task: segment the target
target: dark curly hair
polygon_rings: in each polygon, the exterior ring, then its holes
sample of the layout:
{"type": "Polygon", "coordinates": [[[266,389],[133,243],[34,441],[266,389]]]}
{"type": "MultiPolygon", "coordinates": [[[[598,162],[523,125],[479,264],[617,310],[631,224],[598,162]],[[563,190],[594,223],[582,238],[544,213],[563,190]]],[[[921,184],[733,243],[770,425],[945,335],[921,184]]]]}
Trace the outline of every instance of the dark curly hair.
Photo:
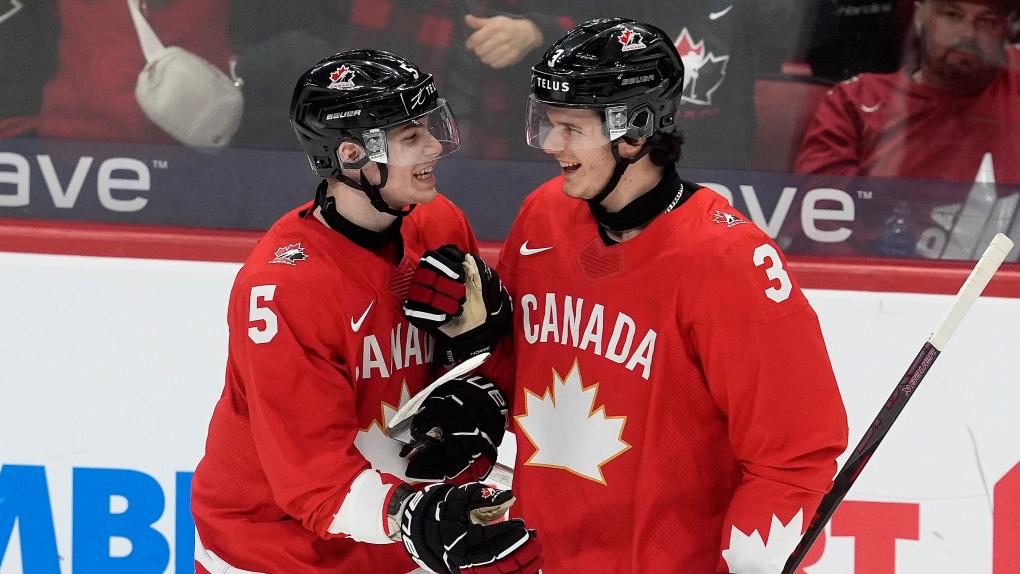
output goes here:
{"type": "MultiPolygon", "coordinates": [[[[684,143],[685,139],[681,131],[679,129],[669,134],[658,132],[654,134],[648,139],[647,143],[650,147],[648,155],[654,165],[661,167],[676,163],[682,156],[681,150],[684,143]]],[[[626,137],[625,141],[632,145],[636,145],[639,141],[626,137]]]]}

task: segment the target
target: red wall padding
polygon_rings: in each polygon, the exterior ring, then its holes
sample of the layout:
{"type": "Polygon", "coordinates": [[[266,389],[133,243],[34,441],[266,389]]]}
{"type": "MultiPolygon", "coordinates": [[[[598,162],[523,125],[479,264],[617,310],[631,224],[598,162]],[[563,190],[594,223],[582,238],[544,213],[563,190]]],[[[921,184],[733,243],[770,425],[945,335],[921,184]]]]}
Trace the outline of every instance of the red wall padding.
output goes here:
{"type": "MultiPolygon", "coordinates": [[[[242,262],[262,236],[262,232],[52,221],[0,219],[0,251],[31,253],[207,261],[242,262]]],[[[955,294],[973,267],[973,262],[869,258],[829,258],[789,256],[789,267],[802,288],[895,292],[955,294]]],[[[1004,264],[983,293],[988,296],[1020,298],[1020,264],[1004,264]]],[[[497,260],[500,245],[497,241],[482,242],[481,255],[492,264],[497,260]]]]}

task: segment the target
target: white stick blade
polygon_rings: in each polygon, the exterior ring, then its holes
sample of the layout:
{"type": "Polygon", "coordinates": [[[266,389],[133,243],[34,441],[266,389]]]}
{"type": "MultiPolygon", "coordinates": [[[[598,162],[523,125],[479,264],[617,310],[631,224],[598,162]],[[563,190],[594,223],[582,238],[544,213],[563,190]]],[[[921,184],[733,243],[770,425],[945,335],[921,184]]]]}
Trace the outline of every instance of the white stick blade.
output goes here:
{"type": "Polygon", "coordinates": [[[938,350],[942,351],[966,314],[985,288],[1014,245],[1006,235],[1000,233],[995,236],[967,279],[959,291],[952,305],[931,336],[928,341],[938,350]]]}
{"type": "Polygon", "coordinates": [[[386,434],[391,438],[405,442],[410,442],[410,419],[416,413],[426,398],[437,388],[448,381],[466,374],[478,367],[489,358],[490,353],[481,353],[462,362],[440,377],[405,403],[391,418],[387,425],[386,434]]]}

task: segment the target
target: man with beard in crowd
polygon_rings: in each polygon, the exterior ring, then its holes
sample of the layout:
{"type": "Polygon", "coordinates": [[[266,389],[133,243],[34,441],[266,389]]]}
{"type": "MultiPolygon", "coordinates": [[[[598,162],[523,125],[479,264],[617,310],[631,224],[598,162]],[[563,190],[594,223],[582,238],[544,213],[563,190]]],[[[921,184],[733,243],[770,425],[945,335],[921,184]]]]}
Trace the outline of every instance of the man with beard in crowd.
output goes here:
{"type": "Polygon", "coordinates": [[[1020,183],[1020,168],[1014,160],[1020,152],[1014,138],[1020,126],[1020,47],[1006,43],[1010,13],[1020,7],[1018,0],[926,0],[916,2],[913,20],[918,55],[916,65],[891,74],[860,74],[834,87],[820,105],[805,134],[794,168],[796,172],[862,176],[917,178],[972,181],[981,169],[994,171],[995,182],[1020,183]]]}

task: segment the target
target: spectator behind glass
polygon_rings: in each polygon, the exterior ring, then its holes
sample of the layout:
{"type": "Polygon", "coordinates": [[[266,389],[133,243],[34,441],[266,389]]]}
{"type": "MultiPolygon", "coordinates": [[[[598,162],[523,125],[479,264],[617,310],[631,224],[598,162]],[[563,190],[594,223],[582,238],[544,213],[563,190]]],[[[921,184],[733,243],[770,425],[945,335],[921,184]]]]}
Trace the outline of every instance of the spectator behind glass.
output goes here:
{"type": "Polygon", "coordinates": [[[795,165],[795,172],[863,176],[920,178],[973,181],[984,161],[992,162],[996,182],[1020,183],[1020,148],[1015,139],[1020,129],[1020,53],[1017,46],[1005,46],[1008,13],[1018,7],[1018,0],[928,0],[916,3],[913,23],[917,41],[918,64],[891,74],[861,74],[834,87],[820,105],[804,136],[795,165]]]}
{"type": "Polygon", "coordinates": [[[53,74],[56,68],[56,44],[59,31],[56,15],[56,0],[39,0],[31,2],[0,2],[0,138],[35,135],[43,85],[53,74]]]}
{"type": "Polygon", "coordinates": [[[240,55],[236,72],[244,80],[245,112],[240,130],[231,142],[238,147],[266,149],[298,149],[286,116],[278,112],[288,104],[292,88],[284,79],[298,74],[324,55],[360,46],[386,50],[420,63],[426,69],[434,70],[437,86],[443,91],[457,116],[468,155],[502,158],[514,155],[512,149],[526,149],[518,126],[530,80],[529,66],[521,61],[574,24],[574,18],[562,15],[583,6],[584,2],[536,2],[508,0],[434,0],[427,2],[412,0],[301,0],[285,3],[269,0],[232,0],[230,30],[235,52],[240,55]]]}
{"type": "Polygon", "coordinates": [[[520,118],[525,116],[531,80],[531,63],[548,44],[578,23],[596,15],[590,2],[560,0],[553,2],[503,1],[467,1],[468,14],[462,18],[468,27],[460,27],[467,40],[459,41],[466,50],[456,50],[463,65],[450,71],[466,95],[462,108],[457,108],[463,124],[468,128],[466,140],[469,154],[489,159],[545,159],[528,145],[520,131],[520,118]]]}
{"type": "Polygon", "coordinates": [[[897,70],[903,60],[903,41],[908,29],[913,0],[824,0],[819,3],[817,16],[810,19],[810,41],[806,56],[813,76],[836,82],[844,80],[863,72],[889,73],[897,70]]]}
{"type": "Polygon", "coordinates": [[[685,84],[678,118],[685,137],[698,145],[685,147],[679,165],[686,167],[727,168],[743,169],[747,168],[756,124],[754,101],[755,81],[762,75],[780,73],[782,64],[789,58],[798,42],[798,37],[789,30],[799,30],[805,3],[799,0],[735,0],[723,2],[712,0],[686,0],[682,2],[662,0],[644,0],[626,3],[603,1],[599,17],[618,16],[654,23],[673,39],[685,65],[685,84]]]}
{"type": "MultiPolygon", "coordinates": [[[[42,137],[66,139],[166,144],[177,143],[173,138],[147,119],[135,98],[135,86],[145,61],[126,0],[59,0],[59,16],[62,29],[59,45],[59,60],[57,73],[44,89],[39,132],[42,137]]],[[[179,46],[202,57],[225,72],[229,70],[230,48],[226,29],[228,0],[148,0],[141,3],[143,14],[165,46],[179,46]]]]}

